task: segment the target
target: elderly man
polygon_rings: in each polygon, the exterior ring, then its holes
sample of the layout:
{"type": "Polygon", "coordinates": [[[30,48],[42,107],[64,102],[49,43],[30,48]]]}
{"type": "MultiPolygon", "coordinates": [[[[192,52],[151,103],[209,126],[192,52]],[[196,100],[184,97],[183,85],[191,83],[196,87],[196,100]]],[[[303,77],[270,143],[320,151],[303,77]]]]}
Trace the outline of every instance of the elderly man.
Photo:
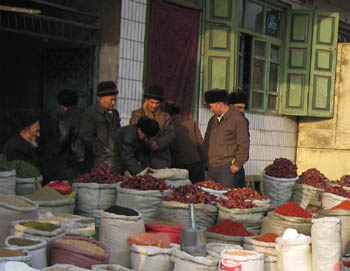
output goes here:
{"type": "Polygon", "coordinates": [[[171,122],[171,118],[169,114],[161,111],[160,108],[161,103],[164,99],[164,91],[162,87],[158,85],[151,85],[148,89],[144,95],[144,103],[142,107],[132,112],[132,116],[130,120],[130,124],[136,124],[142,116],[146,116],[157,121],[160,127],[158,134],[156,136],[146,140],[145,144],[146,148],[150,151],[151,167],[155,169],[168,168],[171,166],[171,162],[170,147],[175,138],[175,134],[171,122]]]}
{"type": "Polygon", "coordinates": [[[96,167],[105,162],[112,168],[115,164],[116,155],[115,150],[116,135],[119,128],[121,127],[119,113],[114,107],[115,107],[118,91],[114,82],[110,81],[100,82],[97,89],[98,102],[87,109],[84,114],[80,123],[79,137],[85,145],[90,156],[92,156],[94,166],[96,167]]]}
{"type": "Polygon", "coordinates": [[[244,187],[246,183],[242,183],[243,166],[249,157],[249,135],[247,126],[247,122],[240,113],[236,112],[227,105],[228,93],[224,90],[213,89],[206,92],[205,95],[205,100],[214,116],[209,120],[204,139],[205,148],[208,156],[208,179],[209,179],[219,182],[224,186],[228,188],[239,187],[244,187]]]}
{"type": "Polygon", "coordinates": [[[148,116],[143,116],[138,120],[137,124],[133,124],[126,126],[122,127],[118,132],[117,143],[117,153],[118,159],[116,159],[115,173],[123,175],[125,170],[128,170],[132,175],[136,175],[141,172],[145,168],[150,166],[150,163],[148,154],[144,148],[144,143],[147,139],[155,136],[159,131],[159,127],[158,122],[154,120],[147,117],[148,116]]]}

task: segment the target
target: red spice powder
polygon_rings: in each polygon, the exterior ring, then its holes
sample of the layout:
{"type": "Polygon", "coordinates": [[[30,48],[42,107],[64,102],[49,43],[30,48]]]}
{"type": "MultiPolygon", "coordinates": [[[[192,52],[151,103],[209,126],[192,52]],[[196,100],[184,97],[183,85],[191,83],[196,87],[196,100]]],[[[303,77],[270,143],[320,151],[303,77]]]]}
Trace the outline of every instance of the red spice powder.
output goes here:
{"type": "Polygon", "coordinates": [[[223,220],[207,230],[209,232],[232,236],[253,236],[253,234],[247,231],[245,227],[242,225],[238,223],[231,220],[223,220]]]}
{"type": "Polygon", "coordinates": [[[346,263],[344,260],[343,265],[346,267],[350,267],[350,261],[346,261],[346,263]]]}
{"type": "Polygon", "coordinates": [[[258,241],[265,242],[274,243],[277,237],[278,237],[280,236],[274,233],[266,233],[266,234],[259,236],[253,238],[253,239],[258,241]]]}
{"type": "Polygon", "coordinates": [[[337,205],[331,208],[331,210],[342,209],[346,210],[350,210],[350,200],[346,200],[337,205]]]}
{"type": "Polygon", "coordinates": [[[307,211],[301,207],[296,203],[292,201],[280,206],[275,208],[275,212],[281,215],[293,217],[310,218],[312,218],[312,215],[307,211]]]}

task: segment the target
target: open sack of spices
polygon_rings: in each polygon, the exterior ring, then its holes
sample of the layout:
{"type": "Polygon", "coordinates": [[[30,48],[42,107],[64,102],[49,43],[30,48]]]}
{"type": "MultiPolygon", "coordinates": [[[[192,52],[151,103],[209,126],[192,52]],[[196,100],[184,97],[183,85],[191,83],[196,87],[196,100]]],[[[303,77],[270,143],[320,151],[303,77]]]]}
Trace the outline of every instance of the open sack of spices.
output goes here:
{"type": "Polygon", "coordinates": [[[0,223],[0,241],[2,244],[4,240],[10,233],[12,225],[12,222],[21,219],[37,219],[39,214],[38,211],[38,204],[30,200],[23,197],[17,196],[4,196],[0,195],[0,212],[1,216],[0,223]]]}
{"type": "Polygon", "coordinates": [[[350,191],[347,189],[343,189],[345,188],[336,184],[333,184],[333,182],[330,182],[328,186],[326,187],[325,191],[322,195],[321,198],[322,204],[322,208],[326,209],[330,209],[335,206],[346,200],[350,200],[350,191]]]}
{"type": "Polygon", "coordinates": [[[43,269],[42,271],[90,271],[90,269],[83,268],[70,264],[57,264],[53,265],[43,269]]]}
{"type": "Polygon", "coordinates": [[[177,187],[187,185],[192,183],[189,179],[189,175],[188,170],[184,169],[172,168],[167,168],[157,169],[147,168],[138,174],[138,176],[142,176],[149,175],[155,178],[156,179],[163,180],[171,187],[177,187]]]}
{"type": "Polygon", "coordinates": [[[273,163],[269,165],[265,168],[264,175],[264,180],[263,184],[264,190],[265,195],[271,200],[271,206],[273,207],[282,205],[290,201],[292,198],[294,186],[297,180],[298,180],[297,167],[293,162],[288,159],[284,158],[276,158],[273,163]]]}
{"type": "Polygon", "coordinates": [[[273,255],[277,255],[277,252],[275,248],[276,243],[276,239],[281,236],[274,233],[267,233],[262,235],[251,237],[245,237],[244,240],[243,248],[246,250],[250,250],[268,254],[273,255]]]}
{"type": "Polygon", "coordinates": [[[2,154],[0,154],[0,195],[15,195],[16,193],[16,171],[13,166],[11,162],[7,161],[6,157],[2,154]]]}
{"type": "Polygon", "coordinates": [[[131,271],[131,269],[127,268],[117,264],[99,264],[97,265],[93,265],[91,268],[92,271],[131,271]]]}
{"type": "Polygon", "coordinates": [[[277,234],[281,236],[286,229],[290,228],[295,229],[301,234],[310,235],[311,233],[311,220],[312,216],[309,212],[298,205],[294,202],[291,201],[281,206],[275,208],[275,210],[268,213],[267,217],[264,218],[262,226],[261,234],[272,233],[277,234]]]}
{"type": "Polygon", "coordinates": [[[145,227],[147,232],[162,233],[166,233],[169,237],[172,243],[181,244],[181,231],[184,227],[178,223],[177,222],[159,221],[153,221],[145,223],[145,227]]]}
{"type": "Polygon", "coordinates": [[[77,193],[76,202],[76,206],[75,213],[85,216],[92,216],[92,214],[95,209],[102,210],[106,209],[114,205],[116,201],[116,183],[122,181],[123,177],[114,173],[113,173],[112,169],[105,164],[101,164],[99,167],[92,169],[92,171],[84,174],[77,178],[73,180],[73,190],[77,193]]]}
{"type": "Polygon", "coordinates": [[[36,167],[31,164],[24,161],[18,160],[14,161],[10,161],[16,171],[16,195],[23,196],[27,195],[33,192],[42,187],[42,181],[43,179],[40,172],[36,167]]]}
{"type": "Polygon", "coordinates": [[[174,190],[171,195],[164,198],[160,205],[159,212],[159,220],[167,221],[172,222],[176,222],[187,228],[191,227],[190,222],[189,211],[189,204],[194,204],[195,220],[195,224],[206,228],[211,227],[215,222],[217,214],[216,197],[204,191],[200,188],[192,184],[172,189],[174,190]]]}
{"type": "Polygon", "coordinates": [[[225,193],[226,199],[218,200],[218,216],[217,220],[221,221],[229,219],[239,223],[243,225],[247,230],[255,234],[260,234],[262,222],[268,209],[270,208],[269,201],[265,196],[261,195],[256,191],[248,187],[242,188],[234,188],[225,193]]]}
{"type": "Polygon", "coordinates": [[[218,269],[218,254],[214,252],[208,250],[206,256],[194,256],[183,251],[179,249],[174,249],[172,252],[172,259],[174,263],[174,266],[173,271],[217,271],[218,269]]]}
{"type": "Polygon", "coordinates": [[[195,183],[195,185],[202,189],[204,191],[216,196],[218,200],[224,198],[224,193],[228,192],[230,190],[226,188],[219,183],[211,180],[208,180],[204,181],[195,183]]]}
{"type": "Polygon", "coordinates": [[[26,197],[39,204],[39,211],[42,215],[48,212],[57,213],[66,213],[73,214],[75,206],[75,198],[71,198],[64,195],[55,189],[47,185],[42,187],[28,195],[26,197]]]}
{"type": "Polygon", "coordinates": [[[117,197],[116,204],[122,206],[137,209],[142,215],[145,222],[149,221],[156,220],[159,207],[163,197],[171,193],[170,188],[164,180],[157,179],[148,174],[143,176],[133,176],[127,177],[120,183],[118,183],[116,188],[117,192],[117,197]]]}
{"type": "Polygon", "coordinates": [[[99,264],[105,264],[109,263],[110,259],[110,249],[103,243],[94,239],[86,237],[75,237],[71,236],[67,237],[59,238],[53,241],[51,245],[51,265],[58,264],[71,264],[80,267],[90,269],[92,265],[99,264]]]}
{"type": "Polygon", "coordinates": [[[127,242],[128,237],[145,232],[144,222],[140,213],[136,210],[121,206],[115,205],[104,210],[96,210],[92,213],[98,222],[99,220],[99,228],[98,230],[99,240],[109,247],[111,251],[111,258],[110,263],[115,264],[119,264],[128,268],[130,267],[130,260],[129,256],[130,252],[130,246],[127,242]]]}
{"type": "Polygon", "coordinates": [[[243,225],[228,219],[219,222],[215,225],[207,229],[206,234],[208,243],[225,243],[239,245],[243,245],[243,243],[244,237],[251,236],[255,235],[247,230],[243,225]]]}
{"type": "Polygon", "coordinates": [[[0,262],[5,262],[12,261],[23,262],[29,265],[30,265],[32,258],[32,254],[28,251],[19,249],[11,248],[0,248],[0,262]]]}

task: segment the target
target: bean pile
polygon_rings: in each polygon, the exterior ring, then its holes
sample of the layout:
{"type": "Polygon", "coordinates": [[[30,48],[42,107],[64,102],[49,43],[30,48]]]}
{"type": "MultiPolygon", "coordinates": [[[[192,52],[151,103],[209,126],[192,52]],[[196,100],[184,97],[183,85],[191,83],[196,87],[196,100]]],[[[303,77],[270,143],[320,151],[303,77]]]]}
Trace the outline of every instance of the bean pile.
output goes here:
{"type": "Polygon", "coordinates": [[[120,186],[123,188],[133,189],[140,190],[159,190],[161,193],[165,190],[169,190],[170,188],[166,183],[164,180],[160,180],[153,177],[153,176],[146,174],[148,175],[142,176],[134,176],[128,177],[124,179],[120,186]]]}
{"type": "Polygon", "coordinates": [[[10,205],[15,207],[30,208],[34,207],[34,205],[29,202],[25,200],[20,197],[6,196],[0,196],[0,203],[2,203],[10,205]]]}
{"type": "Polygon", "coordinates": [[[113,184],[119,182],[123,180],[123,177],[119,175],[116,175],[113,171],[107,164],[103,163],[98,167],[94,168],[90,173],[86,173],[77,178],[72,180],[73,183],[90,183],[109,184],[113,184]]]}
{"type": "Polygon", "coordinates": [[[138,212],[130,208],[125,207],[116,205],[114,205],[103,211],[110,213],[113,213],[118,215],[133,216],[138,216],[139,214],[138,212]]]}
{"type": "Polygon", "coordinates": [[[7,239],[9,240],[7,241],[9,245],[20,246],[31,246],[36,245],[41,243],[40,241],[36,241],[28,239],[20,238],[9,238],[11,239],[7,239]]]}
{"type": "Polygon", "coordinates": [[[325,180],[328,178],[318,170],[316,168],[312,168],[305,171],[300,175],[298,181],[297,179],[297,183],[302,184],[310,185],[311,186],[325,190],[328,186],[328,185],[325,180]]]}
{"type": "Polygon", "coordinates": [[[239,199],[224,199],[222,200],[218,200],[218,203],[223,206],[230,209],[238,208],[239,209],[247,209],[256,207],[256,205],[251,201],[246,201],[239,199]]]}
{"type": "Polygon", "coordinates": [[[276,158],[273,162],[273,163],[266,167],[265,170],[265,174],[272,177],[281,178],[294,178],[298,176],[297,173],[297,167],[293,162],[288,159],[284,158],[276,158]]]}
{"type": "Polygon", "coordinates": [[[251,188],[247,187],[243,187],[245,188],[234,188],[230,190],[226,193],[224,195],[232,199],[251,200],[267,200],[267,197],[264,196],[260,194],[256,191],[251,188]]]}
{"type": "Polygon", "coordinates": [[[106,252],[103,248],[95,244],[91,243],[87,241],[81,240],[71,239],[65,238],[67,239],[60,238],[55,240],[58,242],[63,243],[86,251],[95,254],[105,254],[106,252]]]}
{"type": "Polygon", "coordinates": [[[226,190],[226,188],[219,183],[211,180],[206,180],[208,181],[197,182],[196,185],[200,187],[203,187],[215,190],[226,190]]]}
{"type": "Polygon", "coordinates": [[[191,203],[196,204],[200,203],[207,204],[211,204],[212,202],[216,202],[216,196],[210,194],[204,191],[195,185],[191,184],[187,185],[178,187],[173,189],[173,193],[169,196],[164,197],[165,202],[166,201],[175,201],[185,203],[187,204],[191,203]]]}

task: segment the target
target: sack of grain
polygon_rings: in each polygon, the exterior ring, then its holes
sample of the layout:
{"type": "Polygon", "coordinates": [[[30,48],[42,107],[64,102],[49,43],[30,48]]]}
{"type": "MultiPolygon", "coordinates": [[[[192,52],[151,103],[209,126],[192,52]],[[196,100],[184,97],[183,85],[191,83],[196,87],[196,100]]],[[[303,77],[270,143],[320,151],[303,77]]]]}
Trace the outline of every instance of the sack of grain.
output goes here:
{"type": "Polygon", "coordinates": [[[23,196],[29,195],[38,189],[42,187],[42,183],[43,179],[42,176],[38,176],[40,177],[24,178],[22,178],[16,177],[16,195],[23,196]]]}
{"type": "Polygon", "coordinates": [[[264,255],[253,251],[241,250],[225,250],[220,253],[219,266],[218,271],[230,270],[254,271],[264,271],[264,255]]]}
{"type": "Polygon", "coordinates": [[[77,267],[77,266],[69,264],[56,264],[49,267],[43,269],[42,271],[90,271],[89,269],[77,267]]]}
{"type": "Polygon", "coordinates": [[[193,256],[183,251],[176,249],[174,249],[172,254],[172,258],[174,263],[174,267],[173,271],[185,271],[183,270],[190,271],[217,271],[218,259],[218,258],[217,254],[210,251],[208,251],[208,255],[204,257],[202,256],[193,256]]]}
{"type": "Polygon", "coordinates": [[[92,271],[131,271],[131,269],[126,268],[117,264],[101,264],[97,265],[94,265],[91,267],[92,271]]]}
{"type": "Polygon", "coordinates": [[[0,195],[16,195],[16,171],[14,170],[11,170],[7,171],[0,171],[0,195]]]}
{"type": "Polygon", "coordinates": [[[5,248],[0,248],[0,262],[5,262],[14,261],[27,263],[29,266],[32,258],[32,256],[30,252],[25,250],[23,251],[19,250],[21,249],[5,248]]]}
{"type": "Polygon", "coordinates": [[[38,204],[30,200],[23,197],[15,196],[0,196],[0,212],[1,216],[0,223],[0,241],[2,244],[4,240],[10,233],[12,222],[21,219],[38,219],[38,204]]]}

